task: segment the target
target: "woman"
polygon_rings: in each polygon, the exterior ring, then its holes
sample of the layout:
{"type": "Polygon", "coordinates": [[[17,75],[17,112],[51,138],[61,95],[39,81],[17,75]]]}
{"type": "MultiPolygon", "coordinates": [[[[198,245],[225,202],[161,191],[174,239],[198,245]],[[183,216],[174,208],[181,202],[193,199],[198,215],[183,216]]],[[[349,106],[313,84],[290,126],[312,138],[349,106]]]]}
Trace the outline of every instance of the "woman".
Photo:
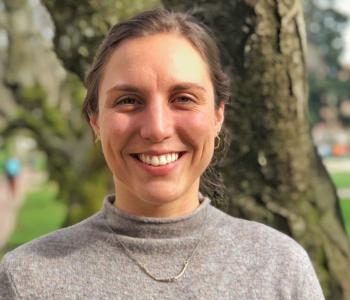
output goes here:
{"type": "Polygon", "coordinates": [[[87,89],[84,110],[97,139],[101,141],[104,156],[113,176],[116,194],[105,198],[102,210],[83,222],[48,235],[23,246],[6,255],[1,265],[0,295],[4,298],[45,299],[295,299],[323,299],[323,295],[308,256],[300,246],[288,237],[263,225],[230,217],[210,205],[210,201],[199,193],[201,177],[209,165],[217,145],[224,118],[224,107],[229,95],[229,82],[220,65],[217,47],[204,28],[186,14],[157,10],[141,14],[113,27],[102,44],[86,81],[87,89]]]}

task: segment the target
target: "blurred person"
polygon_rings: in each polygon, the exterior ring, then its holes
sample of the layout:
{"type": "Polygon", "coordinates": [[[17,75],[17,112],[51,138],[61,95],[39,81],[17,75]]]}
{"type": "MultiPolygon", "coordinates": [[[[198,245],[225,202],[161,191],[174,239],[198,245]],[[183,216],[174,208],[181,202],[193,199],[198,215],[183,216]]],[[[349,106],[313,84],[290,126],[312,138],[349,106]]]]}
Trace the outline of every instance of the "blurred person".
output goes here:
{"type": "Polygon", "coordinates": [[[11,158],[6,159],[4,165],[4,169],[5,175],[7,179],[11,193],[14,195],[17,193],[17,183],[21,170],[21,164],[20,160],[14,157],[9,157],[11,158]]]}
{"type": "Polygon", "coordinates": [[[301,246],[287,236],[265,225],[232,217],[216,209],[203,194],[215,177],[208,177],[213,156],[222,157],[224,109],[230,94],[230,82],[221,65],[217,46],[205,27],[188,14],[161,10],[145,12],[112,27],[99,49],[86,80],[87,93],[83,109],[96,137],[101,143],[104,156],[114,180],[115,194],[106,196],[101,211],[80,223],[60,230],[21,246],[6,255],[0,265],[0,299],[290,299],[319,300],[324,298],[309,257],[301,246]]]}

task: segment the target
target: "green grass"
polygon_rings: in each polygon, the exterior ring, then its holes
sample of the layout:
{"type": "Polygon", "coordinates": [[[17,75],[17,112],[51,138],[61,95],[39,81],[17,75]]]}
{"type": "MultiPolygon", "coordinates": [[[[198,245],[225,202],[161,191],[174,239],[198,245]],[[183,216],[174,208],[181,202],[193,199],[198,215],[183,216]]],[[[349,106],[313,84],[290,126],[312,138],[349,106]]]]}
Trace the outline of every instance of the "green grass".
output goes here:
{"type": "Polygon", "coordinates": [[[16,227],[8,242],[7,249],[5,250],[10,250],[20,245],[33,239],[48,233],[56,229],[60,228],[64,220],[66,213],[66,208],[64,204],[56,199],[57,193],[57,189],[55,185],[47,183],[42,186],[38,189],[28,194],[19,212],[16,227]]]}
{"type": "MultiPolygon", "coordinates": [[[[336,173],[331,173],[331,177],[335,184],[338,189],[343,188],[350,188],[350,172],[334,172],[336,173]]],[[[345,223],[347,233],[350,239],[350,199],[341,199],[340,204],[340,205],[345,223]]]]}
{"type": "Polygon", "coordinates": [[[341,209],[342,211],[343,217],[345,221],[346,230],[348,234],[348,235],[350,239],[350,199],[342,199],[340,202],[341,209]]]}
{"type": "Polygon", "coordinates": [[[350,188],[350,172],[338,172],[334,173],[331,173],[331,177],[337,188],[350,188]]]}
{"type": "MultiPolygon", "coordinates": [[[[335,173],[331,173],[332,180],[334,181],[335,185],[338,189],[345,188],[350,188],[350,172],[337,172],[335,173]]],[[[340,207],[343,214],[343,216],[345,223],[346,230],[348,234],[348,235],[350,239],[350,199],[341,199],[340,202],[340,207]]]]}

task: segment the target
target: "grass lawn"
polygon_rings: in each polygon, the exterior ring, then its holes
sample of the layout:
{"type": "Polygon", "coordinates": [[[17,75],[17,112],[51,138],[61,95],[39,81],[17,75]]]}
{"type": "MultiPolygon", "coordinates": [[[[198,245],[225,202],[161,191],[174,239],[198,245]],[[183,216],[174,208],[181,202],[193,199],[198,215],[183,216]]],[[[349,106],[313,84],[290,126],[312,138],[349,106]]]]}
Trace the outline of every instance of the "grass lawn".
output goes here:
{"type": "Polygon", "coordinates": [[[349,237],[350,239],[350,199],[342,199],[340,202],[341,208],[345,222],[346,228],[349,237]]]}
{"type": "MultiPolygon", "coordinates": [[[[345,188],[349,188],[350,190],[350,172],[333,172],[335,173],[331,173],[331,177],[335,184],[338,189],[345,188]]],[[[341,199],[340,204],[344,219],[345,220],[346,228],[349,237],[350,239],[350,199],[341,199]]]]}
{"type": "Polygon", "coordinates": [[[339,188],[350,188],[350,172],[334,172],[336,173],[331,173],[331,177],[338,189],[339,188]]]}
{"type": "Polygon", "coordinates": [[[9,240],[6,249],[10,250],[26,242],[50,232],[61,227],[65,217],[66,212],[66,208],[64,204],[56,199],[57,189],[54,184],[47,183],[35,190],[29,193],[24,201],[23,205],[20,209],[15,230],[9,240]]]}

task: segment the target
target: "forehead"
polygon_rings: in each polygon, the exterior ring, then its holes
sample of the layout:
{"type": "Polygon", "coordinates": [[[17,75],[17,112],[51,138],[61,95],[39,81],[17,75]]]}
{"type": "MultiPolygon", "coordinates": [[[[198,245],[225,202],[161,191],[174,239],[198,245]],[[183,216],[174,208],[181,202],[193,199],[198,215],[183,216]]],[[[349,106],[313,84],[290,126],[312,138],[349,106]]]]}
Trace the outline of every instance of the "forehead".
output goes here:
{"type": "Polygon", "coordinates": [[[163,81],[175,80],[182,81],[193,81],[199,84],[211,85],[208,67],[198,50],[187,39],[176,33],[162,33],[149,36],[128,39],[122,42],[113,52],[105,67],[103,78],[100,88],[103,89],[116,81],[124,81],[138,83],[155,80],[159,83],[163,81]]]}

